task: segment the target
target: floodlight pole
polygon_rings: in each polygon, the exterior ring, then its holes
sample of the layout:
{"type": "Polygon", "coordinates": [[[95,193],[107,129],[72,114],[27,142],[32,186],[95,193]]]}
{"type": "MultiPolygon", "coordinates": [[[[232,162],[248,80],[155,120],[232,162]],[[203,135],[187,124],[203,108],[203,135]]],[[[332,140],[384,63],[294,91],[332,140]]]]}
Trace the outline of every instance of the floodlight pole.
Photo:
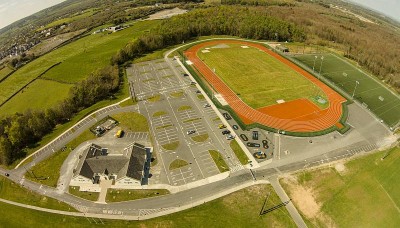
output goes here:
{"type": "Polygon", "coordinates": [[[352,100],[354,97],[357,86],[359,83],[359,81],[356,81],[356,82],[352,96],[352,100]]]}
{"type": "Polygon", "coordinates": [[[313,68],[313,72],[315,72],[315,67],[316,61],[318,57],[319,56],[315,56],[313,68]]]}
{"type": "Polygon", "coordinates": [[[215,83],[216,79],[215,81],[216,74],[216,70],[217,69],[213,68],[214,75],[213,76],[213,87],[212,94],[213,100],[215,97],[215,93],[214,95],[215,91],[215,83]]]}
{"type": "Polygon", "coordinates": [[[324,60],[324,56],[321,56],[321,61],[319,73],[319,81],[320,79],[321,73],[323,61],[324,60]]]}

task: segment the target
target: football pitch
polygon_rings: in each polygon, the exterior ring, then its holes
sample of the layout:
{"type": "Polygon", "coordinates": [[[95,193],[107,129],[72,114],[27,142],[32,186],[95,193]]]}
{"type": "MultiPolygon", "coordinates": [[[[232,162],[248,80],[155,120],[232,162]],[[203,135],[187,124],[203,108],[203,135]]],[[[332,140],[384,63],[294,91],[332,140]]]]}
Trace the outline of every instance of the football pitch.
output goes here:
{"type": "Polygon", "coordinates": [[[400,117],[400,98],[380,83],[354,66],[338,57],[332,54],[318,54],[316,59],[314,55],[300,55],[293,57],[311,69],[315,68],[316,73],[321,69],[321,74],[326,78],[352,96],[354,92],[354,98],[356,99],[375,114],[379,118],[390,127],[394,127],[399,123],[400,117]],[[324,56],[323,60],[321,60],[321,56],[324,56]]]}
{"type": "Polygon", "coordinates": [[[212,69],[215,69],[215,73],[247,104],[251,107],[256,109],[276,104],[278,100],[284,100],[285,102],[292,101],[297,99],[306,98],[322,108],[328,107],[328,102],[323,105],[314,102],[317,96],[322,96],[327,101],[326,97],[320,88],[304,77],[275,58],[257,48],[240,44],[228,43],[230,44],[221,44],[203,48],[197,54],[200,59],[208,66],[212,69]]]}

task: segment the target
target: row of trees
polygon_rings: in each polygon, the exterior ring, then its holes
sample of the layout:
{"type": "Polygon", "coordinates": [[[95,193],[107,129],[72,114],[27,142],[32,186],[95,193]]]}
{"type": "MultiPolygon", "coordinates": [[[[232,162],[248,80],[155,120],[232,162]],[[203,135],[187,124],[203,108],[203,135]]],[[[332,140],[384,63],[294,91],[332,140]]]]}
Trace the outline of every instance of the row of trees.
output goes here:
{"type": "Polygon", "coordinates": [[[175,45],[199,36],[216,35],[229,35],[253,39],[277,40],[282,41],[304,41],[306,37],[304,31],[293,24],[270,16],[266,13],[255,8],[247,8],[235,6],[223,6],[195,10],[186,14],[180,15],[165,21],[161,25],[151,32],[128,44],[115,55],[112,59],[112,64],[120,64],[149,52],[171,45],[175,45]]]}
{"type": "Polygon", "coordinates": [[[85,108],[90,106],[99,101],[110,97],[118,89],[120,82],[120,78],[119,71],[117,66],[109,66],[91,75],[85,80],[75,85],[70,91],[69,97],[54,107],[43,111],[33,111],[29,110],[22,114],[17,113],[0,121],[0,164],[8,165],[17,159],[25,155],[24,149],[28,147],[33,146],[45,135],[51,132],[57,124],[61,124],[67,122],[76,113],[85,108]]]}

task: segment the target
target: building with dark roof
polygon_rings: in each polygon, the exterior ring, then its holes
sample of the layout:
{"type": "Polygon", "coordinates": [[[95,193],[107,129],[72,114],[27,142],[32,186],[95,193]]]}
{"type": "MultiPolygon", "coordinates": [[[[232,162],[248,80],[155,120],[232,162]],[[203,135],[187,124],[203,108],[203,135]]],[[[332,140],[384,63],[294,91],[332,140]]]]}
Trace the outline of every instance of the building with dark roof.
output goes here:
{"type": "Polygon", "coordinates": [[[80,159],[74,173],[71,183],[80,184],[98,184],[102,179],[113,180],[113,184],[139,184],[143,183],[145,166],[148,165],[148,150],[141,144],[134,143],[124,149],[124,154],[109,154],[107,148],[103,148],[95,144],[91,144],[80,157],[80,159]]]}

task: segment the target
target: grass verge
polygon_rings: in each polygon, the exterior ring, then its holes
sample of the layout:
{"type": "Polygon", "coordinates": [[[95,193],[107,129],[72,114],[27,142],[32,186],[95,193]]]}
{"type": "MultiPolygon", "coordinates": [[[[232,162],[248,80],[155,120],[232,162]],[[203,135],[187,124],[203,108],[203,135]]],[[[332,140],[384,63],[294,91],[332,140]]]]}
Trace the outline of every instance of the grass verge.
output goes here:
{"type": "Polygon", "coordinates": [[[192,109],[192,107],[187,105],[182,105],[184,106],[180,106],[178,109],[178,111],[181,111],[188,110],[192,109]]]}
{"type": "Polygon", "coordinates": [[[209,152],[214,161],[218,168],[221,173],[224,172],[229,171],[229,167],[228,166],[224,160],[219,152],[215,150],[209,150],[209,152]]]}
{"type": "Polygon", "coordinates": [[[152,113],[154,114],[151,116],[156,117],[162,116],[167,114],[167,112],[163,111],[158,111],[154,113],[152,113]]]}
{"type": "Polygon", "coordinates": [[[210,136],[206,133],[204,134],[203,134],[191,137],[192,140],[196,142],[205,142],[209,137],[210,136]]]}
{"type": "Polygon", "coordinates": [[[232,149],[236,156],[239,160],[242,165],[244,165],[248,164],[248,158],[244,151],[242,149],[239,145],[236,140],[232,140],[230,144],[231,149],[232,149]]]}
{"type": "MultiPolygon", "coordinates": [[[[35,206],[52,209],[67,211],[77,211],[67,204],[59,201],[52,198],[41,195],[34,192],[26,189],[15,183],[9,180],[4,177],[0,177],[0,198],[16,202],[35,206]]],[[[12,212],[6,212],[8,213],[3,213],[3,215],[8,215],[12,212]]],[[[4,224],[1,221],[0,224],[4,224]]],[[[1,218],[5,216],[0,216],[1,218]]]]}
{"type": "Polygon", "coordinates": [[[170,143],[166,144],[163,144],[162,147],[167,150],[174,150],[178,148],[179,144],[179,142],[177,141],[175,142],[170,143]]]}
{"type": "MultiPolygon", "coordinates": [[[[276,195],[271,186],[267,185],[256,185],[233,193],[223,197],[187,210],[156,218],[143,221],[110,220],[102,219],[102,221],[106,226],[115,227],[125,227],[129,226],[140,227],[252,227],[256,228],[275,227],[296,227],[285,207],[276,210],[264,216],[257,216],[263,204],[267,193],[272,192],[266,203],[266,207],[271,207],[280,203],[279,197],[276,195]]],[[[7,216],[0,216],[0,224],[5,227],[54,227],[54,223],[59,227],[94,227],[93,220],[82,217],[77,217],[46,213],[10,205],[0,202],[0,214],[7,214],[7,216]]]]}
{"type": "Polygon", "coordinates": [[[76,186],[70,186],[69,189],[69,193],[80,198],[85,199],[91,201],[97,201],[97,200],[99,196],[99,192],[91,192],[79,191],[80,187],[76,186]]]}
{"type": "Polygon", "coordinates": [[[168,190],[164,189],[138,189],[140,190],[134,189],[108,189],[107,195],[106,198],[106,202],[117,202],[128,201],[145,198],[160,196],[165,195],[170,193],[168,190]]]}

